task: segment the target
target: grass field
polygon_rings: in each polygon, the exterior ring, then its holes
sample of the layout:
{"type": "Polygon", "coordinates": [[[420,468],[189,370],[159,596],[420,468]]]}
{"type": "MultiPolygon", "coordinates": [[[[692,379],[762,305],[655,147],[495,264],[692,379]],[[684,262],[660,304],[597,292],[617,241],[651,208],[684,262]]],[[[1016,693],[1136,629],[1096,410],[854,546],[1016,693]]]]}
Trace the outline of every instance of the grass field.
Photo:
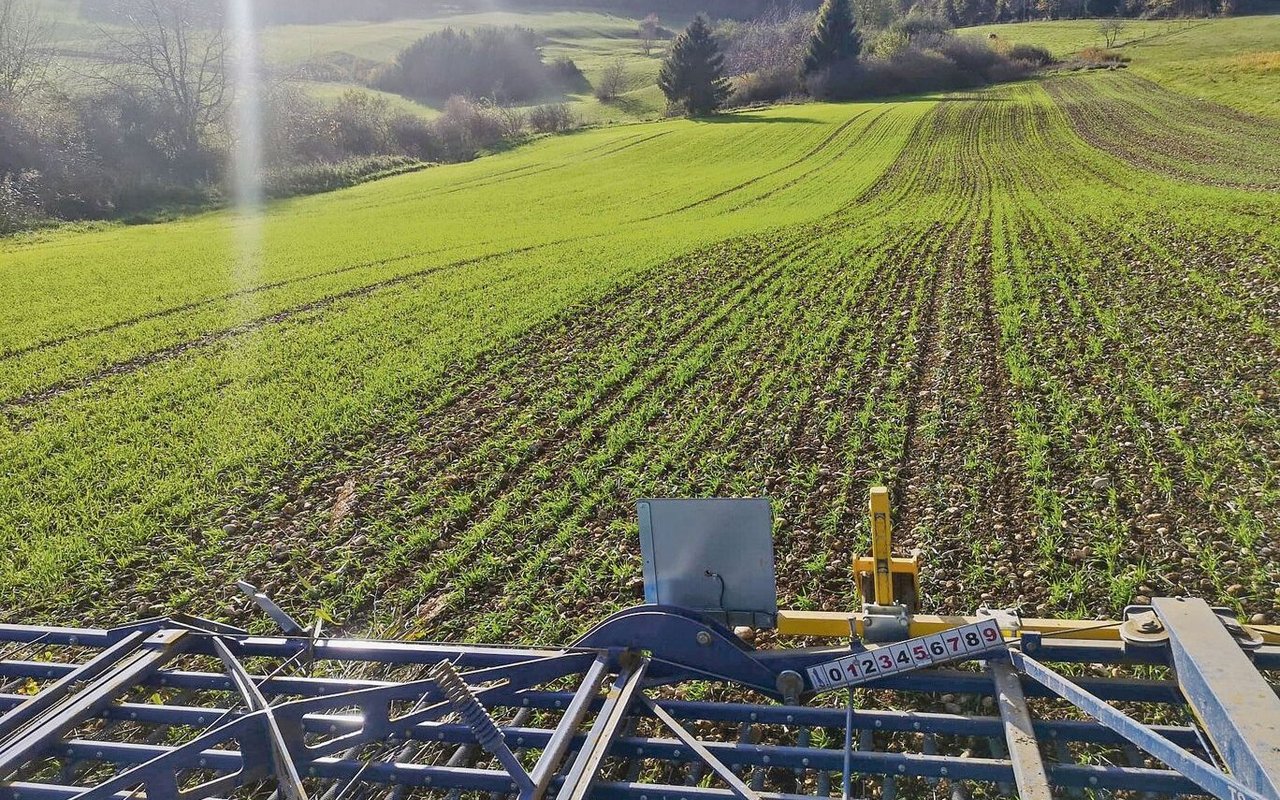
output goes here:
{"type": "MultiPolygon", "coordinates": [[[[264,36],[264,49],[272,61],[287,66],[311,62],[330,64],[364,61],[383,62],[393,60],[398,52],[425,34],[449,27],[468,30],[488,25],[500,26],[515,25],[535,30],[544,37],[543,54],[547,61],[566,57],[576,63],[593,86],[609,63],[621,57],[627,65],[632,88],[617,100],[604,104],[594,98],[589,90],[545,99],[566,102],[578,117],[588,123],[622,122],[659,116],[664,105],[655,85],[661,57],[661,49],[646,57],[636,37],[639,20],[590,11],[549,11],[534,13],[499,11],[485,13],[445,13],[425,19],[370,23],[343,23],[272,26],[264,36]]],[[[334,96],[337,84],[305,84],[318,96],[334,96]]]]}
{"type": "Polygon", "coordinates": [[[1166,90],[1139,73],[1071,74],[956,96],[870,104],[788,106],[706,122],[666,121],[593,130],[540,141],[505,154],[271,206],[261,221],[262,249],[244,258],[258,222],[219,212],[161,225],[47,233],[0,242],[0,291],[15,300],[0,313],[0,618],[117,621],[168,608],[245,619],[231,586],[241,576],[260,582],[292,610],[322,609],[348,628],[414,635],[558,641],[633,597],[628,584],[640,572],[632,503],[642,496],[768,495],[776,500],[779,583],[786,605],[837,608],[852,604],[846,562],[867,544],[862,509],[870,484],[893,486],[901,544],[925,551],[927,608],[968,611],[985,599],[1060,614],[1114,613],[1139,594],[1191,593],[1275,618],[1280,574],[1280,125],[1166,90]]]}
{"type": "MultiPolygon", "coordinates": [[[[288,74],[307,64],[319,64],[335,79],[349,67],[354,76],[358,66],[391,61],[398,52],[427,33],[450,27],[469,30],[488,25],[516,25],[532,29],[544,36],[543,55],[547,61],[562,58],[573,59],[593,86],[609,63],[620,58],[627,64],[630,89],[617,99],[603,104],[588,90],[540,98],[539,102],[565,102],[582,122],[592,124],[627,122],[661,116],[665,103],[655,84],[662,54],[660,47],[645,56],[636,37],[639,20],[593,11],[567,11],[459,13],[446,6],[431,14],[431,4],[424,4],[423,19],[402,19],[384,22],[340,22],[320,24],[271,25],[264,30],[262,40],[264,57],[279,72],[288,74]]],[[[99,26],[79,16],[79,0],[36,0],[43,18],[51,24],[52,42],[72,67],[64,77],[73,84],[85,68],[77,55],[92,51],[99,26]]],[[[344,92],[353,90],[385,97],[394,109],[429,118],[437,116],[439,109],[404,98],[372,90],[353,78],[348,80],[296,80],[295,84],[320,100],[334,100],[344,92]]],[[[662,23],[678,28],[688,21],[672,19],[662,23]]]]}
{"type": "MultiPolygon", "coordinates": [[[[1207,20],[1127,20],[1116,49],[1130,59],[1129,71],[1191,97],[1224,104],[1250,113],[1280,119],[1280,13],[1207,20]]],[[[983,37],[993,33],[1009,41],[1044,45],[1061,58],[1088,47],[1103,47],[1104,40],[1094,19],[974,27],[963,30],[983,37]]]]}

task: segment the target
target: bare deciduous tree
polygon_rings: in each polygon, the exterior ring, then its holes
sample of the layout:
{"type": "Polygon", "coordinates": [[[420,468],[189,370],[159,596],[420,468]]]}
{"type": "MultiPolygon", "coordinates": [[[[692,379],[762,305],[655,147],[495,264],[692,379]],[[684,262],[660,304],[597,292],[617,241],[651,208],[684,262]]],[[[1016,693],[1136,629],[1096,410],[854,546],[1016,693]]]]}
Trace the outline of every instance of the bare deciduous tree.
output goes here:
{"type": "Polygon", "coordinates": [[[604,69],[594,88],[594,96],[601,101],[607,101],[615,99],[626,91],[629,78],[625,60],[620,57],[610,62],[604,69]]]}
{"type": "Polygon", "coordinates": [[[644,54],[648,57],[652,52],[660,35],[660,24],[659,17],[654,13],[650,13],[641,22],[639,26],[638,33],[644,54]]]}
{"type": "Polygon", "coordinates": [[[732,25],[729,30],[721,32],[720,40],[724,43],[726,68],[729,74],[739,75],[757,72],[780,71],[797,72],[813,30],[816,14],[806,10],[795,0],[774,3],[764,12],[750,20],[732,25]]]}
{"type": "Polygon", "coordinates": [[[1105,47],[1110,48],[1114,47],[1125,28],[1125,23],[1123,19],[1118,17],[1101,19],[1098,24],[1098,29],[1104,39],[1105,47]]]}
{"type": "Polygon", "coordinates": [[[120,16],[124,23],[121,29],[99,31],[103,41],[102,58],[116,68],[107,70],[105,80],[118,88],[141,88],[174,112],[181,148],[195,148],[212,128],[223,121],[229,109],[231,95],[228,68],[231,50],[221,3],[211,3],[204,0],[123,0],[120,16]]]}
{"type": "Polygon", "coordinates": [[[0,0],[0,100],[22,101],[45,85],[48,76],[50,61],[48,46],[49,27],[41,17],[32,0],[0,0]]]}

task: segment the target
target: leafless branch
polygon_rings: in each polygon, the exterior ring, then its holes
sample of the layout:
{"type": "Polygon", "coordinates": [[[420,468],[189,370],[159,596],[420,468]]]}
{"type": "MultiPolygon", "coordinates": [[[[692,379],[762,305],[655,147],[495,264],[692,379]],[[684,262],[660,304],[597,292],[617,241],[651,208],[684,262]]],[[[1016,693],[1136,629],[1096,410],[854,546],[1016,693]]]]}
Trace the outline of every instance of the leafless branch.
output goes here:
{"type": "Polygon", "coordinates": [[[210,3],[199,0],[122,0],[120,28],[100,29],[104,61],[116,65],[101,78],[117,88],[130,87],[149,93],[154,99],[172,109],[187,144],[193,145],[226,117],[230,103],[230,88],[227,68],[230,50],[220,3],[210,3]]]}
{"type": "Polygon", "coordinates": [[[46,85],[48,79],[51,59],[48,44],[51,28],[41,17],[32,0],[0,0],[0,99],[20,102],[46,85]]]}

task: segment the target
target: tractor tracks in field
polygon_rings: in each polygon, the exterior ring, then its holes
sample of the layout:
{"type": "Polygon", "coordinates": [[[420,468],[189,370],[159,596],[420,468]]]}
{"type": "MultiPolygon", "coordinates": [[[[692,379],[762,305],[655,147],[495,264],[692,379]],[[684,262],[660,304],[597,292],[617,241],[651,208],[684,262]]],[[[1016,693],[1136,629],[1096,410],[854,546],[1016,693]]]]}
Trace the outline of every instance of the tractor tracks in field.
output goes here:
{"type": "MultiPolygon", "coordinates": [[[[437,249],[419,250],[378,259],[356,263],[222,293],[119,320],[108,324],[0,351],[0,361],[9,360],[52,349],[97,336],[117,332],[127,328],[211,307],[216,304],[249,298],[259,294],[363,270],[379,268],[414,259],[442,255],[459,249],[482,247],[489,243],[480,242],[437,249]]],[[[443,192],[447,194],[497,182],[494,178],[521,177],[582,164],[582,159],[578,158],[561,164],[540,168],[518,167],[451,186],[443,192]]],[[[631,137],[622,144],[611,142],[583,151],[587,155],[604,149],[597,157],[605,157],[668,135],[670,130],[650,135],[631,137]]],[[[521,253],[537,247],[563,244],[576,240],[571,238],[477,258],[496,257],[521,253]]],[[[443,265],[444,268],[467,265],[475,262],[470,259],[443,265]]],[[[19,397],[16,405],[30,404],[19,397]]],[[[414,273],[409,277],[419,277],[426,273],[414,273]]],[[[297,306],[298,313],[309,309],[297,306]]],[[[439,192],[424,196],[436,196],[439,192]]]]}
{"type": "MultiPolygon", "coordinates": [[[[863,116],[869,113],[870,108],[854,115],[840,125],[825,138],[802,156],[782,166],[680,207],[641,218],[634,222],[648,222],[703,206],[752,186],[762,181],[800,166],[823,152],[842,134],[863,116]]],[[[852,147],[852,142],[844,148],[842,152],[852,147]]]]}
{"type": "Polygon", "coordinates": [[[247,298],[260,293],[360,270],[385,266],[412,259],[446,253],[471,244],[439,250],[417,251],[381,259],[346,265],[327,270],[228,292],[124,319],[102,326],[0,352],[0,361],[8,360],[59,347],[96,336],[119,331],[131,327],[212,306],[219,303],[247,298]]]}
{"type": "MultiPolygon", "coordinates": [[[[449,270],[461,269],[562,245],[583,242],[610,235],[606,231],[521,247],[413,270],[371,283],[358,286],[249,320],[233,327],[207,333],[198,337],[114,363],[83,376],[57,382],[50,386],[27,392],[0,402],[0,414],[8,415],[10,424],[16,427],[26,427],[33,423],[34,419],[20,420],[16,415],[27,409],[45,404],[73,391],[90,389],[108,380],[128,375],[158,364],[171,361],[195,350],[205,350],[274,325],[304,318],[308,315],[328,309],[345,301],[363,298],[384,290],[412,283],[449,270]]],[[[418,254],[408,254],[383,263],[389,263],[417,258],[418,254]]],[[[353,269],[343,268],[333,274],[353,269]]]]}
{"type": "Polygon", "coordinates": [[[953,198],[954,216],[941,234],[942,244],[920,263],[929,265],[915,302],[919,323],[911,338],[916,342],[901,392],[905,405],[902,426],[902,448],[892,479],[901,546],[925,548],[940,568],[935,583],[926,586],[935,604],[961,611],[977,600],[965,572],[985,565],[994,586],[1011,579],[1017,559],[1013,543],[1021,537],[1027,505],[1012,416],[1013,393],[1003,353],[995,296],[992,196],[1011,180],[982,153],[982,143],[993,127],[1024,123],[968,106],[942,104],[937,113],[956,133],[956,150],[924,151],[912,181],[931,178],[940,182],[940,193],[953,198]],[[985,553],[970,552],[976,535],[992,544],[985,553]]]}
{"type": "Polygon", "coordinates": [[[1216,107],[1171,92],[1141,79],[1103,76],[1126,84],[1130,92],[1140,93],[1134,101],[1107,95],[1097,84],[1099,77],[1072,75],[1047,80],[1043,86],[1074,132],[1091,146],[1140,169],[1182,181],[1223,188],[1257,191],[1280,190],[1280,161],[1274,154],[1280,146],[1280,127],[1269,121],[1220,108],[1213,114],[1207,109],[1216,107]],[[1160,104],[1158,111],[1144,106],[1142,100],[1160,104]]]}

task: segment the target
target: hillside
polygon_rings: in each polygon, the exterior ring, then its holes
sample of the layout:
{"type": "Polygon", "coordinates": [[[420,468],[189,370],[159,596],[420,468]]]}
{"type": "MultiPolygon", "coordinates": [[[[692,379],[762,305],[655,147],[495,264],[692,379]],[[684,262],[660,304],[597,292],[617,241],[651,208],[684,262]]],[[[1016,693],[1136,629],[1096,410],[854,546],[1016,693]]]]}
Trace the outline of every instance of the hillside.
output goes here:
{"type": "Polygon", "coordinates": [[[866,545],[861,503],[870,482],[894,485],[903,541],[926,550],[930,608],[963,610],[993,596],[1036,610],[1113,614],[1137,593],[1190,591],[1265,616],[1280,611],[1273,532],[1280,523],[1280,296],[1280,126],[1161,88],[1136,71],[1065,75],[983,91],[886,103],[789,106],[720,118],[620,126],[542,140],[510,153],[272,206],[260,221],[221,212],[161,225],[43,233],[0,243],[0,289],[20,301],[0,312],[0,605],[2,617],[115,620],[175,607],[238,618],[231,582],[248,575],[293,608],[323,608],[347,626],[430,636],[557,640],[631,598],[638,562],[631,504],[640,496],[766,494],[776,499],[780,586],[787,605],[836,607],[846,602],[845,560],[866,545]]]}
{"type": "MultiPolygon", "coordinates": [[[[1205,20],[1126,20],[1116,49],[1130,60],[1128,70],[1178,92],[1273,118],[1280,118],[1280,13],[1205,20]]],[[[1088,47],[1101,47],[1105,44],[1096,20],[1071,20],[973,27],[961,31],[984,37],[993,35],[1012,42],[1043,45],[1062,58],[1088,47]]]]}

